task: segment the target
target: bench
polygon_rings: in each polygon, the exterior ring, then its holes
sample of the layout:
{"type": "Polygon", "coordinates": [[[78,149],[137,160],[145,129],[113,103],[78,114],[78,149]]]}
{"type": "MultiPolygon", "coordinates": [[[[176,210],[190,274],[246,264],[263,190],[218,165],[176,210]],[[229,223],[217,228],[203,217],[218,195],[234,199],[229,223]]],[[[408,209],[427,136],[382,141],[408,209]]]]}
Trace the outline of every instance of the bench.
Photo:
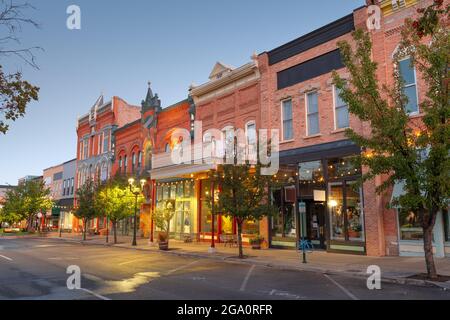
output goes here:
{"type": "Polygon", "coordinates": [[[231,234],[220,234],[220,242],[224,243],[224,246],[230,245],[230,247],[237,246],[237,235],[231,234]]]}

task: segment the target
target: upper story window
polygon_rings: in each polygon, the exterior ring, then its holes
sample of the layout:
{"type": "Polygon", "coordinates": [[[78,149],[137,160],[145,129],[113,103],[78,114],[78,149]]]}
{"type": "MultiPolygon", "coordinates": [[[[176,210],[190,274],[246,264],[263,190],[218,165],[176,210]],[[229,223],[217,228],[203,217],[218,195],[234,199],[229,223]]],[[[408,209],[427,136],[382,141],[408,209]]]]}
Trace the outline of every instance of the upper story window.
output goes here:
{"type": "Polygon", "coordinates": [[[142,153],[140,150],[138,153],[138,168],[141,168],[142,166],[142,153]]]}
{"type": "Polygon", "coordinates": [[[136,153],[132,153],[132,171],[134,172],[136,165],[136,153]]]}
{"type": "Polygon", "coordinates": [[[416,76],[415,68],[412,66],[410,57],[400,61],[399,62],[399,74],[403,80],[404,84],[403,90],[408,99],[408,103],[407,103],[405,111],[409,114],[416,114],[419,112],[417,91],[416,76]]]}
{"type": "Polygon", "coordinates": [[[89,157],[88,153],[89,149],[89,140],[87,137],[85,140],[84,138],[83,145],[83,152],[82,159],[87,159],[89,157]]]}
{"type": "Polygon", "coordinates": [[[73,195],[74,193],[74,178],[71,178],[70,185],[70,194],[73,195]]]}
{"type": "Polygon", "coordinates": [[[335,114],[335,129],[341,129],[348,128],[349,126],[349,113],[347,104],[342,100],[340,96],[341,90],[339,89],[335,86],[334,88],[334,92],[335,114]]]}
{"type": "Polygon", "coordinates": [[[293,100],[290,99],[282,101],[282,133],[283,141],[290,140],[294,139],[293,138],[293,122],[292,105],[292,101],[293,100]]]}
{"type": "Polygon", "coordinates": [[[122,171],[123,164],[122,159],[122,157],[119,157],[119,173],[123,172],[122,171]]]}
{"type": "Polygon", "coordinates": [[[318,97],[318,93],[316,92],[311,92],[307,94],[306,104],[307,128],[307,135],[309,136],[317,134],[320,132],[319,123],[319,116],[318,97]]]}
{"type": "Polygon", "coordinates": [[[123,162],[124,161],[123,165],[124,169],[124,173],[127,173],[127,165],[128,165],[127,161],[127,157],[125,154],[124,158],[123,162]]]}
{"type": "Polygon", "coordinates": [[[170,146],[170,144],[168,143],[166,143],[165,148],[165,152],[168,153],[171,151],[170,146]]]}
{"type": "Polygon", "coordinates": [[[229,158],[234,157],[234,142],[235,138],[234,129],[232,126],[227,126],[229,127],[226,127],[222,130],[224,142],[223,140],[223,152],[224,156],[229,158]]]}
{"type": "Polygon", "coordinates": [[[257,159],[257,142],[256,123],[252,121],[246,124],[246,136],[248,148],[247,152],[248,156],[248,160],[252,161],[256,161],[257,159]]]}
{"type": "Polygon", "coordinates": [[[104,133],[101,133],[99,134],[97,140],[98,138],[97,154],[101,154],[103,152],[102,150],[103,144],[102,146],[103,142],[103,137],[104,133]]]}
{"type": "Polygon", "coordinates": [[[102,152],[109,152],[110,150],[110,144],[111,130],[105,130],[103,134],[103,148],[102,152]]]}

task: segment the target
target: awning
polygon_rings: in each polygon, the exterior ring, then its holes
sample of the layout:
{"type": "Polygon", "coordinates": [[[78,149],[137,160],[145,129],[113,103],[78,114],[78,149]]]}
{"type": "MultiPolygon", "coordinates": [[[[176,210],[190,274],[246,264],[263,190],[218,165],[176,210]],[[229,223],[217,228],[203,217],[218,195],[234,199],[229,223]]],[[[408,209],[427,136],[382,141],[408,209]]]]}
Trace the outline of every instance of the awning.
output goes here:
{"type": "MultiPolygon", "coordinates": [[[[404,189],[405,185],[405,181],[403,180],[399,181],[397,181],[394,186],[391,199],[391,203],[392,205],[393,201],[397,199],[401,196],[406,194],[406,192],[404,189]]],[[[395,208],[399,208],[398,204],[392,207],[395,208]]]]}
{"type": "Polygon", "coordinates": [[[216,164],[184,164],[182,165],[175,165],[154,169],[149,171],[151,179],[158,180],[180,177],[185,175],[208,171],[216,168],[216,164]]]}

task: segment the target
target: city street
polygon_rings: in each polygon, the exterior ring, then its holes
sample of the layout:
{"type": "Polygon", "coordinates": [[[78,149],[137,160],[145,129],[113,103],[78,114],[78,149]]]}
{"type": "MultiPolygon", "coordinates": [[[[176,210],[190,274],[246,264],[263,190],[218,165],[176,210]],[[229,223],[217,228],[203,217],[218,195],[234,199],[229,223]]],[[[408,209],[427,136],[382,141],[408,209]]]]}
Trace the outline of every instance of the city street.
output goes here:
{"type": "Polygon", "coordinates": [[[347,277],[302,271],[287,271],[245,264],[219,261],[203,258],[190,258],[156,252],[147,252],[122,248],[85,245],[49,239],[0,239],[0,299],[102,299],[106,300],[127,299],[201,299],[214,300],[247,299],[255,300],[280,299],[298,300],[311,299],[342,299],[346,300],[385,299],[430,299],[435,300],[450,299],[450,292],[437,288],[399,285],[382,283],[382,290],[368,290],[364,279],[347,277]],[[69,290],[66,285],[67,278],[66,269],[72,265],[79,266],[82,274],[81,289],[69,290]]]}

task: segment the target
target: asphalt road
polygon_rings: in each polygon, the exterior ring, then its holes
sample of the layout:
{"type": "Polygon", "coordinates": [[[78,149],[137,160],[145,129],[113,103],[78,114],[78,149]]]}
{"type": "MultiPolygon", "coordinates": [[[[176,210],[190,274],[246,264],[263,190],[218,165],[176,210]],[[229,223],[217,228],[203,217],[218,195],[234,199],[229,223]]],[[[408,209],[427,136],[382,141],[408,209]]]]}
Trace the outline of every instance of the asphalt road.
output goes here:
{"type": "Polygon", "coordinates": [[[430,299],[435,300],[450,299],[450,292],[437,288],[421,287],[382,283],[382,290],[368,290],[364,279],[353,278],[302,271],[284,271],[258,266],[236,263],[223,262],[210,259],[191,258],[168,254],[64,242],[53,239],[0,239],[0,299],[59,299],[148,299],[152,300],[181,299],[229,300],[234,299],[260,300],[281,299],[299,300],[308,299],[338,299],[342,300],[393,299],[430,299]],[[69,276],[66,272],[67,267],[73,265],[79,266],[81,273],[81,289],[69,290],[66,283],[69,276]]]}

